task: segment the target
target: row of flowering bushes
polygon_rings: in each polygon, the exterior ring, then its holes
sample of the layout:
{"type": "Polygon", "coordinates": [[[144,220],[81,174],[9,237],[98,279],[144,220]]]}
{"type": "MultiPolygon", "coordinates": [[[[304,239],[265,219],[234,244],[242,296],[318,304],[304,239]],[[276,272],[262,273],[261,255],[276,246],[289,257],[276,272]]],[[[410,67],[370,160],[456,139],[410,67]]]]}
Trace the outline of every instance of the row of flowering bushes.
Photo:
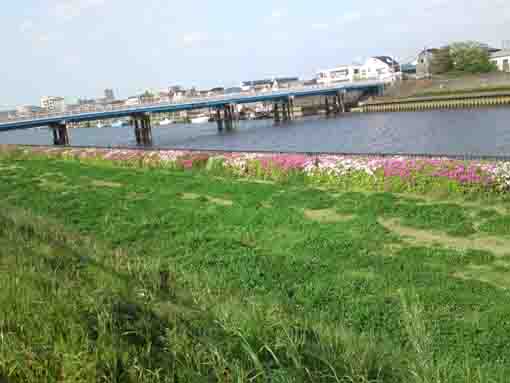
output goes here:
{"type": "Polygon", "coordinates": [[[322,155],[245,153],[225,153],[165,150],[142,151],[129,149],[73,148],[59,148],[35,147],[22,149],[27,154],[35,153],[51,156],[89,161],[114,162],[126,166],[163,167],[179,169],[206,169],[210,171],[227,173],[236,176],[281,180],[298,177],[312,183],[334,184],[345,187],[375,190],[426,192],[436,189],[442,191],[466,193],[491,191],[502,192],[510,191],[510,162],[495,161],[464,161],[445,158],[428,158],[322,155]]]}

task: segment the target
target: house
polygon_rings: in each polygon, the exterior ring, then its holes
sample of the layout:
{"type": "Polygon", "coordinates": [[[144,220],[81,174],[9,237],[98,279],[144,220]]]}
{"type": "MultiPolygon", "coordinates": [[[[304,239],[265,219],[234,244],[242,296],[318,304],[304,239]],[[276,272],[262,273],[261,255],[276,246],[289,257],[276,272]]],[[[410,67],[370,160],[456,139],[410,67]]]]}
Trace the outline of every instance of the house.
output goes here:
{"type": "Polygon", "coordinates": [[[173,86],[169,87],[168,92],[170,99],[173,102],[178,102],[182,100],[185,96],[186,95],[186,91],[180,86],[173,86]]]}
{"type": "Polygon", "coordinates": [[[360,78],[363,80],[373,80],[382,81],[388,83],[396,81],[401,79],[402,77],[400,66],[400,64],[390,56],[375,56],[366,60],[365,64],[361,68],[360,78]]]}
{"type": "Polygon", "coordinates": [[[285,88],[290,88],[296,86],[300,84],[299,78],[295,77],[281,77],[279,78],[275,78],[259,80],[249,81],[243,81],[240,86],[242,91],[262,91],[275,90],[285,88]]]}
{"type": "Polygon", "coordinates": [[[214,96],[221,95],[225,94],[225,89],[222,87],[216,87],[211,89],[207,92],[207,96],[211,97],[214,96]]]}
{"type": "Polygon", "coordinates": [[[332,84],[340,82],[350,82],[362,80],[374,80],[388,82],[392,82],[401,79],[401,75],[400,66],[396,60],[388,56],[375,56],[367,59],[363,65],[356,64],[340,66],[332,69],[321,71],[317,73],[317,83],[324,85],[332,84]]]}
{"type": "Polygon", "coordinates": [[[156,99],[161,103],[170,103],[171,101],[171,97],[169,92],[165,90],[161,91],[160,90],[156,96],[156,99]]]}
{"type": "Polygon", "coordinates": [[[262,80],[244,81],[243,81],[240,86],[241,90],[246,92],[247,91],[260,91],[269,90],[273,87],[274,83],[274,80],[266,79],[262,80]]]}
{"type": "Polygon", "coordinates": [[[302,83],[298,77],[285,77],[281,78],[275,78],[274,81],[277,84],[273,84],[273,87],[275,87],[279,89],[283,89],[295,87],[301,85],[302,85],[302,83]]]}
{"type": "Polygon", "coordinates": [[[242,89],[239,87],[229,87],[231,88],[227,88],[224,90],[224,94],[228,95],[233,94],[241,93],[242,89]]]}
{"type": "Polygon", "coordinates": [[[446,46],[441,48],[433,48],[424,50],[418,55],[416,67],[416,74],[418,78],[426,78],[432,75],[436,74],[440,74],[446,72],[450,69],[451,62],[450,61],[450,52],[449,47],[446,46]]]}
{"type": "Polygon", "coordinates": [[[510,50],[501,50],[499,51],[491,54],[490,57],[491,62],[495,64],[497,67],[499,71],[506,72],[510,72],[510,50]]]}
{"type": "Polygon", "coordinates": [[[0,110],[0,120],[1,122],[10,120],[12,117],[13,119],[16,112],[12,110],[0,110]]]}
{"type": "Polygon", "coordinates": [[[47,96],[43,96],[40,100],[40,107],[45,109],[49,111],[50,113],[57,112],[64,112],[65,110],[65,101],[63,97],[47,96]]]}
{"type": "Polygon", "coordinates": [[[303,83],[304,86],[316,86],[318,84],[318,80],[315,78],[310,80],[305,80],[303,83]]]}
{"type": "Polygon", "coordinates": [[[135,96],[131,96],[133,97],[129,97],[124,103],[125,106],[133,106],[138,105],[140,104],[140,100],[139,97],[135,96]]]}
{"type": "Polygon", "coordinates": [[[317,73],[317,83],[323,85],[332,84],[340,82],[352,82],[356,80],[359,80],[361,67],[360,65],[343,65],[335,68],[326,70],[322,70],[317,73]]]}
{"type": "Polygon", "coordinates": [[[16,116],[19,117],[32,117],[39,113],[46,113],[49,111],[46,109],[38,106],[30,105],[22,105],[17,107],[16,108],[16,116]]]}

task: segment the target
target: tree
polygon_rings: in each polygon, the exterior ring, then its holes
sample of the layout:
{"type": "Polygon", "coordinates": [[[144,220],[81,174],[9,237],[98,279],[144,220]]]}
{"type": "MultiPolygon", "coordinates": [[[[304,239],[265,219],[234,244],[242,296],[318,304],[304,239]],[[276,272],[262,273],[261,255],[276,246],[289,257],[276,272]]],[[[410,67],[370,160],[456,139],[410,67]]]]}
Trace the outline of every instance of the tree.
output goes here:
{"type": "Polygon", "coordinates": [[[473,41],[468,41],[464,42],[459,42],[451,44],[449,48],[450,54],[454,69],[458,71],[473,73],[485,73],[496,70],[495,64],[491,63],[489,53],[486,47],[480,43],[473,41]]]}

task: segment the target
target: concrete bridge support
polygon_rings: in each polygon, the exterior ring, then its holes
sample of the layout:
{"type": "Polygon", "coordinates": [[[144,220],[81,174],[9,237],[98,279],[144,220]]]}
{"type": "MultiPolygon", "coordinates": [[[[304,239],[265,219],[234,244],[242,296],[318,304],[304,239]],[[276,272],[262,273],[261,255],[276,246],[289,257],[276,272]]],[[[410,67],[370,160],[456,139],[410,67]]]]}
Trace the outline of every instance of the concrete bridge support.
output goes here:
{"type": "Polygon", "coordinates": [[[216,119],[218,130],[218,131],[222,131],[223,129],[224,122],[221,115],[221,111],[220,108],[217,108],[216,111],[216,119]]]}
{"type": "Polygon", "coordinates": [[[331,113],[331,108],[329,102],[329,96],[326,95],[325,98],[325,106],[326,114],[328,117],[331,113]]]}
{"type": "Polygon", "coordinates": [[[224,106],[216,110],[216,117],[218,129],[221,132],[225,126],[225,130],[232,130],[234,122],[237,120],[237,115],[235,109],[235,104],[225,104],[224,106]],[[223,119],[222,117],[223,114],[223,119]]]}
{"type": "Polygon", "coordinates": [[[275,122],[280,122],[280,116],[279,105],[277,102],[273,104],[273,117],[275,122]]]}
{"type": "Polygon", "coordinates": [[[134,127],[135,138],[138,145],[152,145],[152,132],[150,114],[137,114],[131,116],[130,124],[134,127]]]}
{"type": "Polygon", "coordinates": [[[69,145],[69,139],[68,128],[65,122],[61,123],[49,124],[53,134],[53,141],[54,145],[64,146],[65,145],[69,145]]]}
{"type": "Polygon", "coordinates": [[[294,100],[294,96],[290,96],[288,102],[290,118],[292,120],[294,120],[295,116],[294,114],[295,110],[294,100]]]}
{"type": "Polygon", "coordinates": [[[278,101],[273,104],[273,116],[275,122],[286,121],[292,120],[294,115],[293,111],[294,109],[293,98],[285,101],[278,101]]]}
{"type": "Polygon", "coordinates": [[[345,97],[344,93],[340,92],[337,92],[334,97],[334,109],[335,113],[345,113],[346,111],[345,101],[345,97]]]}

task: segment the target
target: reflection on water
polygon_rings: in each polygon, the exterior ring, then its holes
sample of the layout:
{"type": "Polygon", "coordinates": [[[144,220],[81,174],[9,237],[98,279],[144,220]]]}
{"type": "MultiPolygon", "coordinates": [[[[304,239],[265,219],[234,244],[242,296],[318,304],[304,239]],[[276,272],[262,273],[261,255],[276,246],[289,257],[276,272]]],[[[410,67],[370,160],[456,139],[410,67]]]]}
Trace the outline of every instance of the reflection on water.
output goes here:
{"type": "MultiPolygon", "coordinates": [[[[274,151],[364,153],[406,153],[504,155],[510,155],[510,108],[489,108],[488,109],[432,111],[411,113],[391,113],[351,114],[336,118],[309,118],[276,125],[271,120],[249,121],[241,121],[234,130],[218,132],[215,122],[198,125],[173,125],[153,128],[154,147],[166,148],[213,149],[219,150],[274,151]]],[[[116,128],[88,129],[70,129],[70,140],[73,145],[84,146],[136,146],[133,131],[128,127],[116,128]]],[[[51,144],[51,133],[46,129],[32,129],[0,133],[0,143],[25,144],[51,144]]]]}

